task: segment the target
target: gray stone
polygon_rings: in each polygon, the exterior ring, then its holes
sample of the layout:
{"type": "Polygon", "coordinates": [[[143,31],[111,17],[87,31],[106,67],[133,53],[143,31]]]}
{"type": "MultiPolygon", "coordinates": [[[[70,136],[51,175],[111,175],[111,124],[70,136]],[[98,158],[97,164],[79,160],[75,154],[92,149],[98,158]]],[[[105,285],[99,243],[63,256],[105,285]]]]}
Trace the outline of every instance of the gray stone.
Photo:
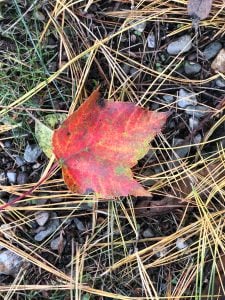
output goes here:
{"type": "Polygon", "coordinates": [[[21,257],[14,253],[8,250],[5,250],[0,253],[0,274],[10,275],[14,277],[16,277],[18,274],[22,266],[24,261],[21,257]]]}
{"type": "Polygon", "coordinates": [[[191,105],[190,105],[185,108],[185,113],[193,117],[199,119],[197,118],[201,118],[204,117],[208,112],[209,114],[209,109],[207,107],[200,105],[195,106],[191,105]]]}
{"type": "Polygon", "coordinates": [[[26,163],[26,162],[23,157],[17,155],[15,158],[17,166],[21,167],[22,166],[26,163]]]}
{"type": "Polygon", "coordinates": [[[172,160],[176,160],[178,158],[184,158],[189,152],[191,147],[189,146],[191,145],[184,145],[184,139],[178,139],[174,138],[173,142],[173,146],[175,147],[179,147],[180,145],[180,148],[175,149],[174,152],[172,156],[172,160]]]}
{"type": "Polygon", "coordinates": [[[191,130],[193,130],[197,128],[199,124],[199,120],[195,118],[191,117],[190,119],[189,117],[189,126],[191,130]]]}
{"type": "Polygon", "coordinates": [[[164,98],[162,99],[166,101],[164,102],[171,103],[174,101],[174,96],[169,94],[165,95],[164,94],[162,98],[164,98]]]}
{"type": "Polygon", "coordinates": [[[7,175],[6,173],[9,183],[14,184],[16,183],[16,172],[14,171],[7,171],[7,175]]]}
{"type": "Polygon", "coordinates": [[[202,137],[201,134],[197,134],[194,138],[194,144],[198,144],[202,141],[202,137]]]}
{"type": "Polygon", "coordinates": [[[11,141],[5,141],[4,146],[6,148],[10,148],[12,145],[11,141]]]}
{"type": "Polygon", "coordinates": [[[204,58],[208,60],[214,57],[215,57],[222,47],[222,44],[219,42],[213,42],[211,43],[205,47],[204,51],[203,49],[203,54],[204,58]]]}
{"type": "Polygon", "coordinates": [[[192,40],[190,35],[187,34],[180,37],[176,40],[170,43],[169,44],[167,47],[167,52],[171,55],[176,55],[180,53],[184,53],[189,51],[191,49],[192,45],[192,40]]]}
{"type": "Polygon", "coordinates": [[[191,93],[187,91],[186,90],[181,88],[179,91],[177,103],[179,107],[184,108],[188,106],[189,105],[197,105],[197,99],[195,94],[193,93],[191,93]]]}
{"type": "Polygon", "coordinates": [[[200,72],[201,70],[201,65],[198,63],[193,62],[189,61],[185,61],[184,68],[185,73],[188,75],[194,75],[200,72]]]}
{"type": "Polygon", "coordinates": [[[26,184],[28,181],[28,174],[25,172],[19,172],[17,178],[17,184],[26,184]]]}
{"type": "Polygon", "coordinates": [[[42,152],[42,151],[39,146],[35,145],[33,145],[27,144],[26,149],[25,147],[24,158],[28,163],[32,163],[36,162],[37,158],[39,157],[42,152]]]}
{"type": "Polygon", "coordinates": [[[225,86],[225,80],[223,78],[219,78],[215,80],[217,81],[215,82],[218,87],[224,88],[225,86]]]}
{"type": "Polygon", "coordinates": [[[148,228],[144,230],[142,234],[144,238],[149,238],[154,237],[154,235],[153,231],[149,228],[148,228]]]}
{"type": "Polygon", "coordinates": [[[73,219],[76,226],[79,231],[85,231],[86,229],[83,224],[78,218],[75,218],[73,219]]]}
{"type": "Polygon", "coordinates": [[[182,250],[188,248],[188,244],[186,242],[183,238],[178,238],[176,241],[176,246],[178,250],[182,250]]]}
{"type": "Polygon", "coordinates": [[[129,74],[130,73],[130,69],[131,67],[127,64],[123,64],[122,68],[125,73],[125,74],[129,74]]]}
{"type": "Polygon", "coordinates": [[[59,250],[63,245],[63,249],[66,243],[65,239],[64,241],[63,238],[60,236],[56,238],[51,241],[50,246],[52,250],[56,251],[59,250]]]}
{"type": "Polygon", "coordinates": [[[49,218],[49,213],[44,211],[40,211],[42,212],[37,212],[35,215],[35,219],[39,226],[44,226],[48,220],[49,218]]]}
{"type": "Polygon", "coordinates": [[[133,29],[139,32],[140,33],[142,33],[145,29],[146,25],[146,21],[144,21],[141,23],[133,26],[133,29]]]}
{"type": "Polygon", "coordinates": [[[52,213],[52,217],[55,219],[52,219],[52,220],[48,222],[47,227],[46,229],[42,230],[35,235],[34,239],[39,242],[43,241],[44,239],[56,231],[59,225],[59,219],[58,221],[56,213],[52,213]]]}
{"type": "Polygon", "coordinates": [[[148,48],[153,49],[156,47],[156,38],[153,32],[150,32],[147,37],[147,42],[148,48]]]}

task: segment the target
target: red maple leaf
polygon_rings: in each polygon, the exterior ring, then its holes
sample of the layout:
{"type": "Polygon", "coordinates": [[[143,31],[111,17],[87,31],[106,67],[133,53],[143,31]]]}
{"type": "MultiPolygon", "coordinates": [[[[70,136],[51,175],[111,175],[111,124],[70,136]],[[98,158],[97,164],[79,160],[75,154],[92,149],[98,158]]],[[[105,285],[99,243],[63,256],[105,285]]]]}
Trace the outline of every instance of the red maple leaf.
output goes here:
{"type": "Polygon", "coordinates": [[[53,152],[62,165],[62,171],[65,182],[70,190],[74,192],[83,193],[94,192],[100,196],[105,197],[125,196],[129,195],[140,196],[146,196],[150,193],[144,189],[138,182],[133,179],[133,174],[130,168],[136,165],[138,160],[142,158],[149,150],[149,143],[160,130],[166,121],[169,113],[161,113],[147,110],[137,106],[129,102],[115,102],[101,99],[97,88],[90,96],[72,115],[68,117],[60,127],[53,133],[53,152]]]}

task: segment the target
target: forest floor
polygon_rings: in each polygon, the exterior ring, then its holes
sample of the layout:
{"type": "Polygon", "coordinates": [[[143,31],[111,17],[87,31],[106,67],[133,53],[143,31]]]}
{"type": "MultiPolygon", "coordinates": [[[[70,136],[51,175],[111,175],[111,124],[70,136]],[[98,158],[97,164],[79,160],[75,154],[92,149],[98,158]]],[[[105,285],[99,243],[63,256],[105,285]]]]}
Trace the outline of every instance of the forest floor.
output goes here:
{"type": "Polygon", "coordinates": [[[0,4],[0,193],[1,206],[29,190],[48,173],[54,163],[54,157],[45,155],[39,140],[37,124],[50,124],[53,129],[58,127],[63,119],[80,106],[91,92],[99,86],[102,97],[119,101],[132,102],[149,110],[171,112],[166,125],[152,143],[149,152],[133,169],[136,180],[152,193],[152,197],[122,197],[109,200],[70,192],[64,183],[60,168],[31,194],[15,204],[0,211],[0,299],[136,299],[224,299],[225,291],[225,249],[224,244],[225,186],[225,128],[224,123],[225,85],[225,58],[223,53],[225,46],[225,1],[214,0],[209,17],[196,23],[187,13],[187,0],[120,0],[114,1],[88,0],[60,1],[2,0],[0,4]],[[223,56],[218,63],[219,55],[223,56]]]}

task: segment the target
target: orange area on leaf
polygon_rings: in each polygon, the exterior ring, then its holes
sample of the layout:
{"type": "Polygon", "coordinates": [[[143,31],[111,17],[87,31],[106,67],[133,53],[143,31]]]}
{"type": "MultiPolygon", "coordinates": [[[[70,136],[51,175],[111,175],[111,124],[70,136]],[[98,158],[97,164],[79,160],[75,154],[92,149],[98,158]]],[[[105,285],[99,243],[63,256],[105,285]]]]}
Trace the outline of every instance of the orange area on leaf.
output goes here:
{"type": "Polygon", "coordinates": [[[97,88],[90,96],[72,115],[68,117],[60,127],[54,131],[52,143],[53,143],[53,151],[57,159],[62,162],[63,177],[68,187],[71,191],[84,194],[88,191],[93,191],[103,197],[111,197],[132,195],[137,196],[148,196],[149,192],[143,188],[141,184],[134,179],[131,169],[149,150],[149,143],[160,130],[165,123],[169,113],[149,111],[129,102],[124,102],[104,100],[100,98],[100,94],[97,88]]]}

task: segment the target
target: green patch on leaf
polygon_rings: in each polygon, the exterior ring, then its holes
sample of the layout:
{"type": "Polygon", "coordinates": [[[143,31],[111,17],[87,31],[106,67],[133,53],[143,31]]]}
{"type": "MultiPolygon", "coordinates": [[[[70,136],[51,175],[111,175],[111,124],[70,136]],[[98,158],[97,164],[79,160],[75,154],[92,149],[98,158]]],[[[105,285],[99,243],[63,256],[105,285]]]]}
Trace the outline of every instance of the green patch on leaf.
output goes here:
{"type": "Polygon", "coordinates": [[[119,166],[115,168],[115,174],[118,175],[128,175],[128,173],[130,173],[128,168],[121,166],[119,166]]]}
{"type": "Polygon", "coordinates": [[[66,119],[67,115],[65,113],[61,114],[57,113],[55,114],[49,114],[42,118],[42,122],[38,120],[35,123],[35,136],[40,147],[49,159],[52,155],[52,137],[54,128],[64,121],[66,119]]]}

